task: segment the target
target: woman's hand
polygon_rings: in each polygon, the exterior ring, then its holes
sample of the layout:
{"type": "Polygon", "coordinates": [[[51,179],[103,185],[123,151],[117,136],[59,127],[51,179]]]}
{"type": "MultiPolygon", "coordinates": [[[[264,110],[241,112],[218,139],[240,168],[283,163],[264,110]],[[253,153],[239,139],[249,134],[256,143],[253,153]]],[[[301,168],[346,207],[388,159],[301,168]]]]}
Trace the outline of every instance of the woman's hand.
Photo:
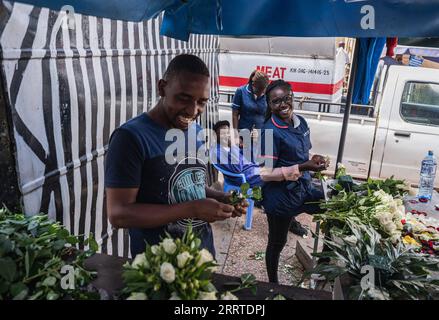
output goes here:
{"type": "Polygon", "coordinates": [[[330,162],[324,157],[320,155],[313,155],[311,159],[304,163],[300,165],[299,166],[300,171],[312,171],[317,172],[325,170],[329,167],[330,162]]]}

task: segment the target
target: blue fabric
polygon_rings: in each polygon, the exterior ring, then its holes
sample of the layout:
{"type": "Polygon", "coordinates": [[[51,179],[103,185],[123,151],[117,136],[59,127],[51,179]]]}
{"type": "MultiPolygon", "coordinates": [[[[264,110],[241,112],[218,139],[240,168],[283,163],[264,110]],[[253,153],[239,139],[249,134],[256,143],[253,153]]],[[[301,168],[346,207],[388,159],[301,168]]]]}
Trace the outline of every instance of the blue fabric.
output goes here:
{"type": "Polygon", "coordinates": [[[72,5],[77,13],[124,20],[137,21],[151,18],[165,10],[164,19],[161,30],[164,35],[187,41],[190,34],[214,34],[240,36],[283,36],[316,37],[435,37],[439,34],[439,20],[437,16],[439,9],[439,1],[435,0],[426,1],[412,0],[366,0],[362,1],[320,0],[307,1],[299,0],[260,0],[256,2],[252,0],[132,0],[128,1],[112,0],[19,0],[23,2],[58,10],[65,4],[72,5]],[[364,8],[368,9],[373,8],[375,20],[374,28],[364,28],[361,23],[365,16],[364,8]]]}
{"type": "Polygon", "coordinates": [[[369,102],[370,93],[382,52],[386,43],[386,38],[359,38],[360,43],[357,72],[356,74],[352,102],[356,104],[368,104],[369,102]]]}
{"type": "MultiPolygon", "coordinates": [[[[105,162],[105,188],[138,188],[137,202],[153,204],[172,204],[205,198],[206,166],[202,159],[196,159],[196,152],[203,152],[205,146],[204,141],[196,140],[195,135],[202,129],[194,123],[189,129],[184,131],[184,147],[183,158],[173,164],[165,157],[170,155],[168,149],[175,140],[166,141],[167,130],[152,120],[147,114],[143,113],[125,123],[112,134],[105,162]],[[191,140],[188,135],[194,137],[194,148],[189,148],[191,140]]],[[[209,224],[203,221],[195,219],[187,219],[159,227],[146,229],[130,228],[131,252],[133,256],[145,250],[145,241],[152,245],[157,244],[167,231],[174,237],[180,237],[184,232],[188,224],[192,223],[194,230],[200,230],[202,245],[210,250],[213,242],[209,224]]]]}
{"type": "MultiPolygon", "coordinates": [[[[309,160],[309,152],[312,147],[310,137],[310,131],[306,121],[303,117],[299,116],[300,121],[300,125],[296,128],[291,124],[286,123],[276,116],[274,114],[269,120],[265,122],[261,137],[261,148],[260,159],[273,159],[273,168],[286,167],[303,163],[309,160]],[[267,149],[268,137],[267,130],[273,130],[273,151],[267,149]]],[[[323,194],[312,186],[310,172],[302,172],[302,177],[297,181],[266,182],[263,187],[263,197],[262,204],[267,214],[283,216],[294,216],[301,213],[306,202],[317,201],[321,198],[323,194]]]]}
{"type": "MultiPolygon", "coordinates": [[[[214,149],[216,151],[212,153],[211,158],[220,169],[233,173],[244,174],[247,181],[251,187],[258,186],[262,186],[263,183],[260,177],[259,172],[259,168],[258,164],[248,161],[243,154],[243,150],[236,146],[232,145],[228,151],[218,143],[214,149]]],[[[227,183],[232,185],[241,186],[241,178],[237,177],[224,177],[227,183]]]]}
{"type": "Polygon", "coordinates": [[[266,97],[263,95],[257,98],[256,99],[254,95],[249,84],[239,87],[236,91],[233,99],[232,106],[233,110],[238,110],[240,114],[239,118],[238,129],[245,129],[252,130],[253,128],[260,129],[263,127],[265,115],[267,107],[266,97]]]}

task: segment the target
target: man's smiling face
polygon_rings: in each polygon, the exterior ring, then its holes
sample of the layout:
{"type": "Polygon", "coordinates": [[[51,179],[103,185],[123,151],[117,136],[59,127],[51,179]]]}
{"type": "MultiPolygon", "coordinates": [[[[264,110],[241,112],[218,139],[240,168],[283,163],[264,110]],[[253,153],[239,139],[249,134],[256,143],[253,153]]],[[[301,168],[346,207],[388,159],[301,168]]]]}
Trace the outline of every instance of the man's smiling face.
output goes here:
{"type": "Polygon", "coordinates": [[[162,104],[168,121],[173,128],[181,129],[185,130],[204,110],[209,98],[210,84],[209,77],[204,75],[197,74],[183,71],[171,77],[166,81],[164,80],[160,80],[159,85],[159,92],[162,99],[162,104]]]}

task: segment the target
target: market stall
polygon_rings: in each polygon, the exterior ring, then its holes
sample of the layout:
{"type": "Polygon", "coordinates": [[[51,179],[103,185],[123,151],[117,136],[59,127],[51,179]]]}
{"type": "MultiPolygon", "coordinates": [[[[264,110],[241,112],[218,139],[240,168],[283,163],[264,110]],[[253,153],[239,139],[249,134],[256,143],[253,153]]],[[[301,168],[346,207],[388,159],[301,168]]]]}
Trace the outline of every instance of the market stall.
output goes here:
{"type": "Polygon", "coordinates": [[[313,268],[307,274],[322,284],[330,282],[333,286],[335,299],[437,299],[439,291],[439,212],[436,207],[439,196],[434,190],[432,200],[421,202],[410,187],[397,180],[391,178],[384,181],[370,179],[366,182],[356,182],[344,173],[338,175],[338,179],[322,180],[326,199],[321,205],[326,211],[313,217],[317,223],[317,236],[320,230],[324,235],[322,252],[317,251],[319,238],[315,237],[313,268]]]}
{"type": "MultiPolygon", "coordinates": [[[[439,267],[437,257],[439,228],[428,213],[410,198],[404,199],[411,205],[417,205],[408,212],[404,207],[399,187],[391,181],[385,190],[379,182],[366,182],[366,188],[350,192],[341,189],[324,204],[326,212],[316,217],[326,235],[325,244],[328,248],[319,254],[319,258],[327,259],[326,263],[319,263],[313,271],[331,281],[344,276],[348,276],[349,298],[392,299],[429,299],[437,297],[439,282],[435,274],[439,267]],[[378,279],[363,282],[367,267],[371,267],[378,279]]],[[[399,36],[433,36],[439,34],[439,23],[436,12],[439,8],[438,2],[396,1],[320,1],[304,4],[300,1],[268,1],[256,8],[248,1],[178,1],[133,1],[129,3],[117,1],[103,2],[97,0],[80,3],[74,8],[77,12],[115,19],[140,20],[151,18],[164,11],[162,30],[165,35],[187,40],[190,33],[247,36],[281,35],[286,36],[343,36],[360,37],[399,36]],[[280,11],[296,13],[287,15],[282,19],[273,19],[280,11]],[[375,21],[375,10],[381,11],[375,21]],[[400,24],[402,16],[407,23],[400,24]],[[409,4],[417,6],[415,11],[409,4]]],[[[112,294],[124,287],[123,297],[146,298],[146,292],[161,298],[180,298],[180,295],[197,297],[216,294],[211,285],[224,290],[227,282],[239,280],[214,273],[212,258],[198,250],[195,239],[183,244],[176,244],[178,240],[168,239],[167,244],[159,248],[147,247],[145,254],[135,258],[131,264],[123,266],[125,260],[104,255],[95,255],[85,261],[85,266],[97,270],[94,286],[112,294]],[[180,275],[193,286],[187,289],[186,282],[176,278],[176,264],[183,270],[190,259],[195,267],[180,275]],[[139,273],[152,280],[145,281],[139,273]],[[164,258],[172,260],[173,264],[166,262],[164,258]],[[177,247],[184,250],[176,254],[177,247]]],[[[58,287],[63,277],[58,268],[68,264],[64,259],[71,247],[85,241],[72,236],[60,225],[55,226],[39,217],[8,216],[2,220],[0,275],[4,280],[0,289],[0,295],[8,299],[56,299],[64,297],[58,287]]],[[[290,299],[330,298],[328,293],[257,283],[253,283],[258,289],[257,298],[272,298],[275,291],[290,299]]],[[[354,81],[350,81],[349,89],[341,133],[337,163],[342,160],[344,143],[346,138],[354,81]]],[[[80,275],[79,284],[84,286],[94,278],[82,266],[85,257],[74,261],[80,275]]],[[[24,0],[22,2],[59,9],[66,1],[24,0]]],[[[72,297],[85,298],[84,293],[66,291],[72,297]]],[[[93,252],[96,244],[89,239],[85,245],[93,252]]],[[[357,53],[352,68],[351,79],[355,79],[357,53]]],[[[244,291],[236,295],[244,299],[252,297],[248,292],[244,291]]],[[[358,52],[359,40],[356,46],[358,52]]]]}
{"type": "MultiPolygon", "coordinates": [[[[97,277],[92,284],[98,289],[103,289],[108,298],[114,298],[123,287],[122,271],[122,267],[128,260],[128,259],[101,254],[96,254],[84,262],[87,269],[93,270],[97,271],[97,277]]],[[[332,300],[332,292],[317,290],[313,290],[283,285],[276,285],[264,282],[257,281],[256,292],[254,293],[249,289],[243,289],[235,294],[241,300],[259,300],[272,299],[281,294],[285,299],[294,300],[332,300]]],[[[240,282],[240,278],[217,273],[213,274],[213,283],[218,290],[223,292],[228,290],[235,284],[240,282]]]]}

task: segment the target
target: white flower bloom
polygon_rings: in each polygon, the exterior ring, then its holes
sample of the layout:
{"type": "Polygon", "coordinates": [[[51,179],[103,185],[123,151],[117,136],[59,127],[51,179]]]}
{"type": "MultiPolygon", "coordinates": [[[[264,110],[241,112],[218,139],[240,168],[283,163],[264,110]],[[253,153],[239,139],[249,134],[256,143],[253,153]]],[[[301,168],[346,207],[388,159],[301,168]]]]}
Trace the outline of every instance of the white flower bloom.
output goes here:
{"type": "Polygon", "coordinates": [[[138,269],[139,269],[140,266],[144,266],[148,267],[149,266],[148,262],[144,253],[143,253],[136,255],[136,256],[133,262],[132,263],[132,267],[138,269]]]}
{"type": "Polygon", "coordinates": [[[127,299],[128,300],[147,300],[147,297],[145,293],[139,292],[135,292],[131,294],[127,299]]]}
{"type": "Polygon", "coordinates": [[[181,299],[176,292],[172,292],[171,297],[170,296],[169,300],[181,300],[181,299]]]}
{"type": "Polygon", "coordinates": [[[209,292],[200,291],[198,296],[198,300],[217,300],[216,293],[215,291],[209,292]]]}
{"type": "Polygon", "coordinates": [[[170,254],[174,254],[177,248],[176,244],[174,243],[173,239],[167,238],[163,240],[162,245],[163,248],[166,253],[170,254]]]}
{"type": "Polygon", "coordinates": [[[389,222],[387,223],[383,226],[385,231],[390,234],[391,234],[395,232],[397,228],[394,222],[389,222]]]}
{"type": "Polygon", "coordinates": [[[175,270],[172,264],[168,263],[169,262],[165,262],[161,265],[160,270],[160,275],[163,280],[168,283],[172,283],[175,279],[175,270]]]}
{"type": "Polygon", "coordinates": [[[395,234],[394,232],[390,238],[391,242],[395,244],[396,243],[400,241],[401,241],[401,233],[395,232],[395,234]]]}
{"type": "Polygon", "coordinates": [[[197,267],[199,267],[205,263],[207,263],[213,261],[213,257],[211,253],[207,250],[206,249],[202,249],[199,254],[200,254],[200,258],[197,264],[197,267]]]}
{"type": "Polygon", "coordinates": [[[398,230],[402,230],[403,229],[403,225],[400,220],[397,220],[395,223],[396,226],[398,230]]]}
{"type": "Polygon", "coordinates": [[[210,271],[214,273],[218,271],[218,266],[213,266],[207,269],[211,270],[210,271]]]}
{"type": "Polygon", "coordinates": [[[389,214],[381,212],[382,213],[379,213],[375,216],[378,220],[380,224],[381,225],[383,226],[387,224],[392,222],[391,216],[389,214]]]}
{"type": "Polygon", "coordinates": [[[177,264],[179,268],[183,268],[186,265],[187,261],[193,258],[193,256],[188,253],[190,252],[185,251],[177,255],[177,264]]]}
{"type": "Polygon", "coordinates": [[[159,246],[158,245],[154,245],[152,246],[151,247],[151,251],[154,255],[158,255],[157,254],[159,250],[159,246]]]}
{"type": "Polygon", "coordinates": [[[223,300],[239,300],[235,295],[228,291],[222,294],[220,299],[223,300]]]}
{"type": "Polygon", "coordinates": [[[355,246],[357,242],[357,238],[353,235],[349,236],[344,238],[345,242],[351,245],[351,246],[355,246]]]}

